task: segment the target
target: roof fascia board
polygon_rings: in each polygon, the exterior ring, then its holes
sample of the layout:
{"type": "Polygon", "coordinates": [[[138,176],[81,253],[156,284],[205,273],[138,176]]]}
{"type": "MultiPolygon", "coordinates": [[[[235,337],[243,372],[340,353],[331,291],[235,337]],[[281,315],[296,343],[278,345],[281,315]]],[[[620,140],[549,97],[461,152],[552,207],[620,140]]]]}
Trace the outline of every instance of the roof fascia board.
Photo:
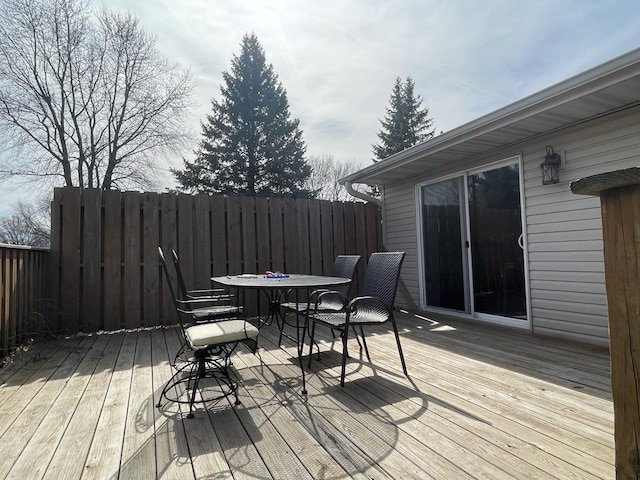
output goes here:
{"type": "Polygon", "coordinates": [[[640,48],[639,48],[531,95],[424,142],[416,145],[341,179],[340,184],[347,182],[359,183],[359,179],[375,174],[379,174],[410,162],[417,158],[426,156],[456,145],[558,106],[634,77],[640,75],[640,48]]]}

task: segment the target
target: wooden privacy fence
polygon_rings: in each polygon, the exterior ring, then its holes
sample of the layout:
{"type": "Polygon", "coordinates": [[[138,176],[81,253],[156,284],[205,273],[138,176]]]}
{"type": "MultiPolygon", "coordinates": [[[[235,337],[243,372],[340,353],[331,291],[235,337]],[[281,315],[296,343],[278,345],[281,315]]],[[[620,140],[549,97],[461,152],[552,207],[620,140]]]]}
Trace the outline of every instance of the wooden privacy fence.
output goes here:
{"type": "Polygon", "coordinates": [[[36,333],[41,333],[47,326],[45,322],[50,305],[49,298],[49,266],[50,254],[48,249],[35,248],[0,244],[0,359],[4,358],[17,346],[36,333]]]}
{"type": "MultiPolygon", "coordinates": [[[[107,191],[95,189],[59,188],[54,191],[51,244],[52,264],[52,297],[59,303],[59,324],[70,332],[79,331],[90,332],[176,323],[175,312],[161,272],[157,249],[160,245],[168,256],[173,248],[178,252],[185,279],[190,288],[210,288],[212,276],[246,273],[262,273],[268,270],[295,273],[329,274],[335,256],[339,254],[359,254],[363,256],[358,276],[362,278],[367,257],[382,246],[380,213],[374,204],[334,202],[304,199],[266,198],[200,194],[196,195],[107,191]]],[[[251,316],[264,310],[254,298],[248,297],[243,301],[251,316]]]]}

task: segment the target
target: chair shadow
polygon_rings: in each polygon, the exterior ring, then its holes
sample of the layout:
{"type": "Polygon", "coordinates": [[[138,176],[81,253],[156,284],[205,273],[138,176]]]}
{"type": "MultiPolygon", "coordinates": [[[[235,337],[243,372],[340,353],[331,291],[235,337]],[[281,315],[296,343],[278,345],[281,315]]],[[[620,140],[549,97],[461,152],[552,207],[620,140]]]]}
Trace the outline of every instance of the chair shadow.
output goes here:
{"type": "MultiPolygon", "coordinates": [[[[212,402],[198,404],[194,418],[185,418],[189,407],[164,400],[160,409],[156,405],[164,384],[138,405],[135,415],[135,433],[149,437],[127,458],[122,460],[118,474],[111,478],[136,478],[151,465],[156,465],[157,473],[156,478],[162,478],[166,475],[171,476],[182,468],[192,469],[191,463],[198,457],[220,452],[233,464],[232,469],[237,472],[242,470],[242,451],[260,439],[256,437],[257,427],[246,424],[253,421],[250,415],[243,415],[241,420],[233,403],[233,396],[212,402]],[[218,435],[217,432],[224,430],[224,426],[236,424],[242,422],[244,429],[254,432],[253,437],[230,435],[218,435]]],[[[197,477],[209,480],[214,480],[231,477],[232,473],[229,469],[197,477]]],[[[238,372],[232,368],[234,374],[239,382],[239,388],[246,387],[249,382],[243,382],[238,372]]]]}

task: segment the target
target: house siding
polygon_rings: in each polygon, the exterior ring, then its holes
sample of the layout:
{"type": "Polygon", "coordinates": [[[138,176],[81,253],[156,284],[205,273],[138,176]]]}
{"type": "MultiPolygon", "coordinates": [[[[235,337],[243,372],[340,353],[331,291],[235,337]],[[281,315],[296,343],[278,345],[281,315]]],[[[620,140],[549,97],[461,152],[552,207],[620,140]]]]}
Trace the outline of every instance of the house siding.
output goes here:
{"type": "MultiPolygon", "coordinates": [[[[640,107],[636,107],[496,151],[491,154],[471,159],[461,158],[452,169],[413,179],[408,182],[386,185],[384,189],[384,208],[386,247],[391,250],[402,250],[406,252],[402,273],[402,277],[415,303],[419,305],[419,276],[415,194],[417,185],[430,180],[518,155],[522,155],[528,258],[530,302],[532,318],[532,330],[536,333],[602,345],[608,345],[608,327],[600,201],[597,197],[574,195],[570,190],[570,183],[575,180],[601,173],[640,165],[640,107]],[[539,165],[543,160],[546,145],[551,145],[562,158],[559,184],[542,186],[539,165]]],[[[398,305],[406,307],[403,297],[398,295],[398,305]]]]}

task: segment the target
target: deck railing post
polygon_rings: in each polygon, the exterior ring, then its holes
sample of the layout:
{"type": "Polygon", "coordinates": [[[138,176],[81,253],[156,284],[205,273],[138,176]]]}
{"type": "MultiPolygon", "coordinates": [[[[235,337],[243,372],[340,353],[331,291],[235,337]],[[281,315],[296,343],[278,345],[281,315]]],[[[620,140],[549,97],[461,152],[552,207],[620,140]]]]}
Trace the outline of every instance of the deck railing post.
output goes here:
{"type": "Polygon", "coordinates": [[[572,193],[600,196],[603,231],[606,287],[608,308],[612,390],[614,406],[616,479],[640,479],[640,271],[640,168],[631,168],[588,177],[571,183],[572,193]]]}

